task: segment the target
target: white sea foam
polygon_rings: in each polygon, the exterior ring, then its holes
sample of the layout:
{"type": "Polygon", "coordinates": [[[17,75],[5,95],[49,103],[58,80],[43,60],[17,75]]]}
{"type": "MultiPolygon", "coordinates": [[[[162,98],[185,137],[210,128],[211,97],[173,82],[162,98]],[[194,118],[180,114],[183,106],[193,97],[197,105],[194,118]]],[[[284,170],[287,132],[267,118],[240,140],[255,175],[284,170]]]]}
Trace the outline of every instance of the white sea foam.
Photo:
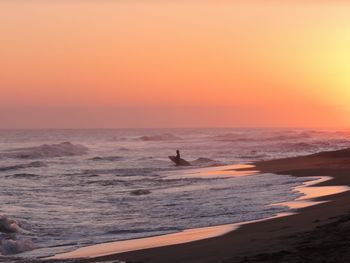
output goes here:
{"type": "Polygon", "coordinates": [[[0,253],[3,255],[11,255],[20,253],[32,250],[38,247],[30,240],[21,240],[3,239],[5,240],[0,240],[0,253]]]}
{"type": "Polygon", "coordinates": [[[214,166],[220,166],[224,165],[224,163],[208,158],[201,157],[195,160],[190,162],[192,166],[201,166],[207,167],[214,166]]]}

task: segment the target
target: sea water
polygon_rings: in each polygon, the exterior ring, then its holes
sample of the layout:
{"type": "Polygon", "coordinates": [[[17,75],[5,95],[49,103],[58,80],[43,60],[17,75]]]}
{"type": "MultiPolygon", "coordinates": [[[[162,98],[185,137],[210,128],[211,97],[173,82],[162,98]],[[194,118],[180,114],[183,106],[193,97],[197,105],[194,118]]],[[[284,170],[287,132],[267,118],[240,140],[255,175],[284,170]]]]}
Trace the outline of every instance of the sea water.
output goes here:
{"type": "Polygon", "coordinates": [[[217,173],[207,176],[197,176],[191,169],[247,163],[262,160],[302,155],[323,151],[350,147],[349,131],[285,129],[117,129],[110,130],[0,130],[0,253],[7,261],[8,257],[35,258],[44,257],[83,246],[104,242],[173,233],[186,229],[241,222],[266,218],[289,209],[283,206],[269,206],[273,203],[281,203],[298,198],[300,194],[293,189],[308,179],[271,174],[256,174],[248,176],[225,176],[217,173]],[[168,155],[175,155],[176,148],[180,150],[182,157],[194,164],[189,168],[177,167],[168,159],[168,155]]]}

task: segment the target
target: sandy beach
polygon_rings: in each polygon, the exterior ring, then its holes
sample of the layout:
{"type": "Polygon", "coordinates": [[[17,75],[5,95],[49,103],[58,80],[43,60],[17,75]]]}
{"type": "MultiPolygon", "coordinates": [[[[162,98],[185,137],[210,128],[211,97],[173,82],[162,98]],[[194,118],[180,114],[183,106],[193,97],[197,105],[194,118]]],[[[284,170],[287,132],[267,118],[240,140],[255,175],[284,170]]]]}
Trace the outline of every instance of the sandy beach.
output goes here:
{"type": "MultiPolygon", "coordinates": [[[[347,249],[350,244],[350,205],[349,201],[350,191],[339,194],[332,195],[317,199],[314,201],[328,201],[314,206],[298,209],[296,214],[255,223],[245,225],[236,230],[221,236],[188,243],[123,253],[90,259],[81,260],[81,262],[95,262],[118,259],[128,262],[349,262],[350,254],[347,249]]],[[[340,150],[341,151],[324,152],[307,156],[260,162],[256,163],[256,169],[264,173],[274,173],[290,175],[299,177],[306,176],[329,176],[334,179],[317,184],[317,186],[350,186],[350,149],[340,150]]]]}

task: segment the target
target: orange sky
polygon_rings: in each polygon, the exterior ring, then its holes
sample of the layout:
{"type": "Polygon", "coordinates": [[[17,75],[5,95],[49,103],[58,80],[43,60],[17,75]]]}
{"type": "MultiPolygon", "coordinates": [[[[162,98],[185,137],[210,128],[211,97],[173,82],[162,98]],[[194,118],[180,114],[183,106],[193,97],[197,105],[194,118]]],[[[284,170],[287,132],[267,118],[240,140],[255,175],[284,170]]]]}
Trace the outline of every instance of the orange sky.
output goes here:
{"type": "Polygon", "coordinates": [[[343,1],[249,1],[166,1],[107,1],[89,0],[61,1],[35,0],[29,1],[0,1],[0,128],[71,128],[120,127],[232,127],[236,126],[331,127],[348,127],[350,123],[350,44],[350,5],[343,1]]]}

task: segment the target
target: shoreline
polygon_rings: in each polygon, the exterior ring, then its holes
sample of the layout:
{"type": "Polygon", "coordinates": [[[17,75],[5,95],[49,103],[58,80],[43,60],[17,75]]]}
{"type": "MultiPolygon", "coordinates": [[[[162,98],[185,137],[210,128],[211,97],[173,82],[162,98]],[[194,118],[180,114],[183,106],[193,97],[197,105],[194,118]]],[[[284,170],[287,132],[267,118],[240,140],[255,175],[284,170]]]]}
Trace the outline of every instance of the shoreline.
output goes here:
{"type": "MultiPolygon", "coordinates": [[[[238,262],[239,258],[245,258],[258,253],[278,250],[281,244],[275,244],[273,239],[278,239],[282,236],[296,232],[309,230],[316,225],[317,226],[324,222],[331,220],[326,214],[330,210],[330,217],[344,213],[344,201],[340,202],[345,196],[350,197],[349,192],[335,191],[325,195],[311,197],[313,205],[318,204],[310,207],[310,203],[305,203],[291,208],[298,209],[298,213],[285,217],[271,218],[249,224],[245,223],[238,229],[219,236],[204,239],[188,243],[172,244],[160,247],[150,248],[120,253],[110,253],[107,255],[86,259],[79,260],[79,262],[96,262],[106,260],[114,260],[146,262],[224,262],[230,258],[235,261],[228,262],[238,262]],[[335,208],[329,205],[339,201],[342,205],[335,208]],[[277,227],[280,223],[283,227],[277,227]],[[301,222],[304,217],[305,223],[301,222]],[[299,222],[298,226],[294,223],[299,222]]],[[[333,187],[343,185],[339,182],[345,183],[344,186],[350,186],[350,178],[340,177],[326,170],[333,166],[333,170],[345,169],[350,171],[350,165],[345,164],[350,158],[350,149],[337,151],[320,153],[308,156],[289,158],[255,163],[257,169],[263,173],[289,174],[298,177],[328,177],[327,180],[316,180],[317,187],[333,187]],[[340,164],[343,164],[340,169],[340,164]]],[[[242,168],[241,171],[247,171],[252,168],[242,168]]]]}
{"type": "MultiPolygon", "coordinates": [[[[314,201],[329,201],[320,204],[299,209],[297,214],[286,217],[278,218],[246,225],[234,231],[222,236],[184,244],[129,252],[91,259],[84,259],[79,262],[97,262],[107,260],[121,260],[127,262],[189,262],[193,263],[206,262],[283,262],[300,262],[301,259],[308,258],[307,262],[327,262],[323,260],[327,257],[339,252],[336,244],[340,243],[337,235],[331,239],[323,233],[328,233],[328,228],[338,227],[339,223],[348,219],[350,232],[350,218],[348,214],[350,209],[350,191],[326,197],[318,198],[314,201]],[[331,245],[324,247],[323,240],[331,245]],[[309,257],[309,250],[313,251],[312,257],[309,257]],[[322,238],[311,238],[315,235],[322,238]]],[[[350,149],[338,150],[340,151],[323,152],[307,156],[295,157],[254,163],[258,170],[264,173],[275,173],[299,177],[318,176],[331,176],[332,180],[321,183],[317,186],[334,186],[339,185],[350,186],[350,149]]],[[[338,256],[337,259],[331,258],[328,262],[350,262],[350,253],[345,253],[343,249],[342,257],[338,256]]],[[[337,230],[332,230],[337,234],[337,230]]]]}
{"type": "MultiPolygon", "coordinates": [[[[62,260],[69,259],[79,259],[94,258],[109,255],[116,254],[144,249],[187,243],[215,237],[221,236],[237,229],[242,225],[255,222],[262,221],[281,216],[285,216],[290,213],[282,213],[266,218],[249,221],[202,227],[185,229],[181,231],[167,234],[115,241],[111,241],[82,247],[73,250],[73,251],[56,254],[56,255],[44,258],[45,260],[58,259],[62,260]]],[[[238,177],[258,174],[254,165],[238,164],[236,165],[229,165],[213,167],[197,168],[192,168],[179,171],[178,176],[186,178],[193,176],[197,177],[202,177],[219,176],[220,178],[229,177],[238,177]]]]}
{"type": "MultiPolygon", "coordinates": [[[[64,260],[69,259],[88,259],[92,260],[98,258],[146,249],[157,249],[165,246],[178,245],[194,242],[206,239],[219,237],[232,232],[245,225],[271,220],[277,218],[290,216],[298,213],[298,209],[316,205],[327,202],[328,201],[314,201],[314,199],[349,191],[350,187],[336,186],[322,186],[320,187],[314,186],[333,179],[334,178],[325,176],[321,177],[314,176],[312,180],[304,182],[301,186],[296,186],[293,190],[302,193],[302,196],[292,201],[270,204],[270,206],[287,206],[291,211],[276,214],[270,217],[260,219],[229,224],[220,225],[188,229],[183,230],[179,232],[155,236],[133,239],[107,242],[79,248],[70,252],[60,253],[50,257],[44,258],[49,260],[54,259],[64,260]],[[325,191],[318,192],[319,188],[326,188],[325,191]]],[[[216,170],[211,170],[206,169],[199,176],[211,174],[216,174],[216,170]]],[[[254,175],[256,171],[253,169],[251,174],[238,172],[231,176],[254,175]]],[[[222,170],[226,176],[230,176],[227,170],[222,170]]],[[[246,165],[235,165],[242,168],[246,165]]],[[[255,166],[251,166],[249,168],[255,168],[255,166]]]]}

